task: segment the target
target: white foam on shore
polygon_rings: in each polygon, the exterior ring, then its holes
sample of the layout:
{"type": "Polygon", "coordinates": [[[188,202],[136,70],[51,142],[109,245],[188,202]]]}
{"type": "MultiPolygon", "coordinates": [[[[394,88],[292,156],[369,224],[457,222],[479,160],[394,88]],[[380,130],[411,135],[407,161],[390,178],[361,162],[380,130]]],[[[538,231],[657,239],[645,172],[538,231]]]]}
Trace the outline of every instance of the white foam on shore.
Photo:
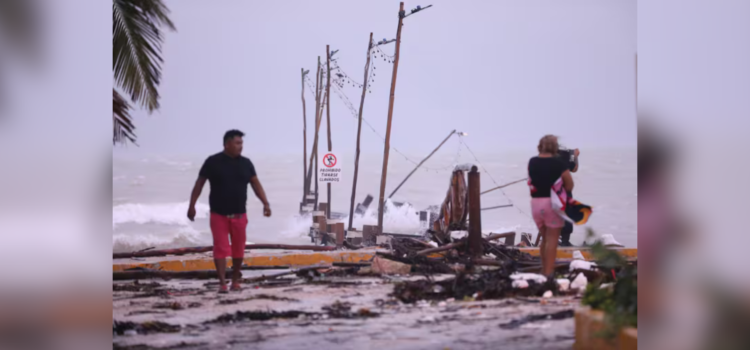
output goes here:
{"type": "MultiPolygon", "coordinates": [[[[406,204],[400,207],[396,207],[391,201],[386,201],[387,210],[384,216],[383,222],[384,230],[391,233],[416,234],[421,230],[416,208],[406,204]]],[[[312,217],[309,213],[308,215],[296,216],[289,221],[286,228],[281,231],[281,235],[286,238],[307,238],[312,222],[312,217]]],[[[355,215],[353,221],[353,226],[357,229],[362,230],[363,225],[377,225],[378,219],[377,204],[373,203],[363,215],[355,215]]],[[[340,219],[348,227],[349,216],[340,219]]]]}
{"type": "MultiPolygon", "coordinates": [[[[114,228],[121,224],[130,223],[142,224],[151,223],[186,226],[190,227],[190,221],[187,217],[187,211],[189,202],[182,202],[178,203],[170,203],[148,204],[132,203],[120,204],[113,207],[112,223],[114,228]]],[[[207,218],[210,211],[208,205],[201,203],[196,203],[196,218],[207,218]]]]}
{"type": "Polygon", "coordinates": [[[172,234],[167,235],[161,234],[157,235],[151,234],[131,235],[133,234],[114,234],[112,249],[114,253],[136,251],[154,247],[158,249],[164,249],[190,247],[205,245],[211,245],[212,243],[203,239],[198,231],[190,227],[180,227],[172,234]]]}

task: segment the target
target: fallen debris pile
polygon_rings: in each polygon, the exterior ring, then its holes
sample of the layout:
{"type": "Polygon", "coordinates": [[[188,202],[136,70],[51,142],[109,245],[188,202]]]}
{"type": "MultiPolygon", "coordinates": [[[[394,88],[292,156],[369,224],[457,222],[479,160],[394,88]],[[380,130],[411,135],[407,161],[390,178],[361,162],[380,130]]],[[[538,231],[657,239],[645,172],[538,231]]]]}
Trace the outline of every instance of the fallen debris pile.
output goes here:
{"type": "Polygon", "coordinates": [[[570,309],[548,314],[532,315],[527,316],[521,319],[516,320],[500,325],[500,328],[507,329],[515,329],[523,325],[530,323],[539,321],[552,320],[559,320],[574,317],[574,310],[570,309]]]}
{"type": "Polygon", "coordinates": [[[130,335],[141,334],[139,335],[158,333],[177,333],[181,331],[181,326],[177,325],[172,325],[158,321],[154,321],[139,323],[124,321],[126,322],[113,321],[113,333],[117,335],[130,335]]]}
{"type": "Polygon", "coordinates": [[[393,296],[405,303],[412,303],[422,300],[444,300],[450,298],[458,300],[477,300],[505,298],[519,296],[523,297],[534,296],[542,296],[546,291],[555,290],[557,286],[530,280],[526,288],[514,286],[510,271],[503,269],[484,271],[478,274],[459,273],[457,277],[442,281],[434,281],[427,279],[410,282],[397,283],[394,288],[393,296]]]}

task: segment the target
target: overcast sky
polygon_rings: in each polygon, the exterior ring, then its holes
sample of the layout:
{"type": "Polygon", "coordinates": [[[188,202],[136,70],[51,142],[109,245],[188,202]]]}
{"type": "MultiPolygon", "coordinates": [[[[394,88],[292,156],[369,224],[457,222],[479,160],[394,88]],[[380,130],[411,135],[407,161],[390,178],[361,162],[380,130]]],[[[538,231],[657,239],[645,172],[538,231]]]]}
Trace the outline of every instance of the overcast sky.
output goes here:
{"type": "MultiPolygon", "coordinates": [[[[432,0],[433,7],[404,20],[393,121],[392,146],[418,154],[429,152],[452,128],[470,133],[466,141],[473,149],[485,152],[513,148],[534,150],[539,138],[548,132],[560,135],[564,144],[583,148],[636,147],[635,89],[636,7],[635,0],[497,1],[452,1],[432,0]]],[[[396,38],[398,1],[260,1],[230,0],[211,2],[200,0],[166,1],[178,31],[166,34],[160,111],[150,115],[142,110],[134,111],[139,147],[117,147],[115,153],[203,154],[220,150],[222,133],[234,127],[246,132],[246,147],[274,154],[298,154],[302,145],[302,113],[300,68],[310,69],[313,80],[318,55],[324,62],[326,44],[336,51],[340,68],[361,83],[369,34],[373,31],[375,40],[396,38]]],[[[383,136],[385,132],[392,65],[377,57],[373,87],[365,100],[364,117],[383,136]]],[[[355,146],[357,121],[336,94],[331,95],[333,150],[351,152],[355,146]]],[[[382,140],[364,124],[362,134],[362,152],[382,152],[382,140]]],[[[308,144],[313,142],[314,97],[306,85],[308,144]]],[[[361,90],[348,85],[343,91],[358,108],[361,90]]],[[[407,12],[417,5],[425,6],[430,3],[405,2],[407,12]]],[[[394,54],[394,44],[383,46],[385,53],[394,54]]],[[[326,123],[321,126],[321,138],[325,138],[326,123]]]]}

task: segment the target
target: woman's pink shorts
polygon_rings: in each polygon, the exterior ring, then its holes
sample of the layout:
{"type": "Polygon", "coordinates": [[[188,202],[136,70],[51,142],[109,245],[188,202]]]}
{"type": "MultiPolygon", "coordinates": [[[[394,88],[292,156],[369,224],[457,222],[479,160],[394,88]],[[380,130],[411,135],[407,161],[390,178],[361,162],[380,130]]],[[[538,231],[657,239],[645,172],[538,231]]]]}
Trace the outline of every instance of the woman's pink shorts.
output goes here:
{"type": "Polygon", "coordinates": [[[248,222],[246,214],[238,214],[230,216],[225,216],[211,212],[210,217],[210,227],[212,232],[214,245],[213,248],[213,254],[215,259],[224,259],[230,256],[233,258],[244,258],[246,238],[246,229],[248,222]],[[231,241],[231,249],[230,246],[230,239],[231,241]]]}
{"type": "Polygon", "coordinates": [[[532,211],[532,215],[537,227],[541,230],[542,227],[555,228],[562,228],[564,225],[564,220],[553,210],[551,200],[548,196],[547,198],[532,198],[531,203],[532,211]]]}

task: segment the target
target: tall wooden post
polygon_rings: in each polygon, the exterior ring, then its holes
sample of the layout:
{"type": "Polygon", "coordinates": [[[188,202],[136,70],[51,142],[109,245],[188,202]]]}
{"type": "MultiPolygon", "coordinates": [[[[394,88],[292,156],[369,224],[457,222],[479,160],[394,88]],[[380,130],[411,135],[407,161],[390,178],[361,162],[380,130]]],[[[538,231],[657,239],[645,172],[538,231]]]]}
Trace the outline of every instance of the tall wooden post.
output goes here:
{"type": "Polygon", "coordinates": [[[372,42],[373,33],[371,32],[369,38],[364,76],[361,100],[359,109],[357,137],[356,142],[356,150],[353,183],[350,206],[350,210],[348,226],[348,230],[353,230],[353,219],[358,173],[358,167],[360,155],[360,139],[362,124],[363,107],[368,86],[368,73],[371,56],[371,52],[373,41],[372,42]]]}
{"type": "MultiPolygon", "coordinates": [[[[327,127],[328,148],[328,152],[332,152],[332,139],[331,130],[330,107],[330,83],[331,77],[330,62],[331,58],[330,49],[329,45],[326,45],[327,61],[327,71],[326,98],[327,127]]],[[[331,184],[329,181],[327,184],[327,202],[328,204],[326,213],[326,217],[329,219],[331,218],[330,214],[332,205],[331,198],[331,184]]]]}
{"type": "Polygon", "coordinates": [[[322,80],[320,58],[318,56],[318,67],[316,77],[316,125],[314,142],[310,158],[310,163],[307,176],[308,192],[309,192],[311,186],[309,181],[312,179],[313,161],[315,161],[315,193],[314,210],[317,210],[318,204],[318,193],[317,174],[318,170],[317,157],[317,148],[319,137],[319,132],[321,121],[321,114],[320,110],[322,85],[321,87],[322,80]]]}
{"type": "MultiPolygon", "coordinates": [[[[315,157],[315,204],[315,210],[318,210],[319,194],[318,172],[319,162],[318,154],[319,136],[318,138],[320,126],[322,122],[322,110],[323,106],[317,111],[318,115],[318,121],[316,133],[316,139],[314,147],[315,157]]],[[[321,70],[321,78],[320,76],[321,85],[319,93],[322,97],[319,99],[321,104],[322,105],[324,103],[325,97],[322,92],[322,82],[323,74],[327,73],[321,70]]]]}
{"type": "Polygon", "coordinates": [[[404,7],[404,3],[400,2],[398,25],[395,47],[395,55],[393,65],[392,81],[391,86],[387,122],[382,173],[379,200],[378,227],[378,233],[383,234],[383,222],[384,210],[385,190],[387,170],[389,156],[390,140],[390,136],[395,95],[396,82],[398,66],[400,55],[400,48],[402,27],[405,14],[404,7]]]}
{"type": "Polygon", "coordinates": [[[307,194],[307,161],[306,126],[306,113],[305,90],[305,79],[306,73],[303,67],[302,70],[302,75],[301,79],[302,83],[302,91],[301,95],[303,108],[303,162],[303,193],[302,206],[305,202],[305,197],[307,194]]]}
{"type": "Polygon", "coordinates": [[[315,155],[315,146],[317,143],[318,117],[319,101],[319,94],[320,64],[319,60],[316,73],[315,92],[315,134],[313,147],[311,150],[310,159],[306,177],[305,190],[306,190],[305,197],[309,194],[311,186],[312,172],[313,166],[313,162],[315,155]]]}
{"type": "Polygon", "coordinates": [[[482,255],[483,251],[482,238],[481,217],[480,188],[480,174],[476,166],[473,166],[468,175],[468,200],[469,222],[469,232],[468,239],[469,253],[474,256],[482,255]]]}

